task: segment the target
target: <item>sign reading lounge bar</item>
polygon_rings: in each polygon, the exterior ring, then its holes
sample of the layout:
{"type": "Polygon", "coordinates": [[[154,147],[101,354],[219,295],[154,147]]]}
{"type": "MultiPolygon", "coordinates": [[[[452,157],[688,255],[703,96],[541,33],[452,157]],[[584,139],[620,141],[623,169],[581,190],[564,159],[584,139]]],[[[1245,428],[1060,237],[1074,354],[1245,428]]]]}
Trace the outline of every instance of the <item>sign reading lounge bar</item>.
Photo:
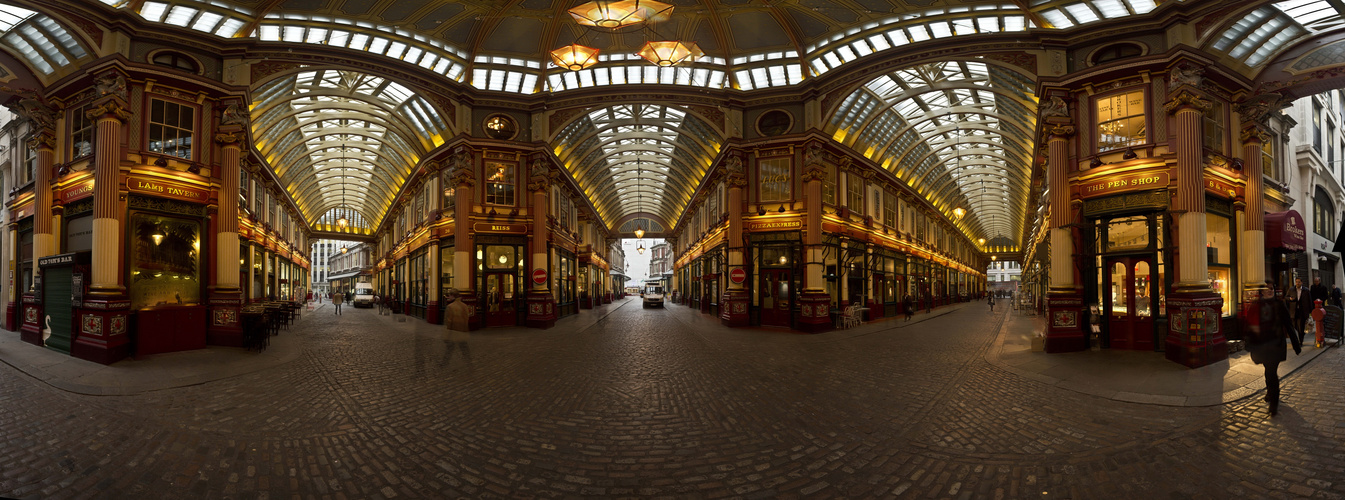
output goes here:
{"type": "Polygon", "coordinates": [[[1088,198],[1128,191],[1146,189],[1155,189],[1166,187],[1169,183],[1169,174],[1165,172],[1143,172],[1145,173],[1110,176],[1086,182],[1081,185],[1081,194],[1083,198],[1088,198]]]}
{"type": "Polygon", "coordinates": [[[172,198],[197,203],[204,203],[208,201],[209,193],[205,190],[138,176],[129,176],[127,180],[127,187],[132,192],[143,193],[156,196],[172,198]]]}

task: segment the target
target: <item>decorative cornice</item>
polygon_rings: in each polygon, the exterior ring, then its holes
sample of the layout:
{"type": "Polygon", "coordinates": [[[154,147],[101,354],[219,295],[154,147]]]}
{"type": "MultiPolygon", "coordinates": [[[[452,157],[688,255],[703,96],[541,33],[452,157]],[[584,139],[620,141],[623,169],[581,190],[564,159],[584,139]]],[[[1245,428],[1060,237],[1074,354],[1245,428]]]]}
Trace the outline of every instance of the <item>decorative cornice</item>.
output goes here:
{"type": "Polygon", "coordinates": [[[1258,126],[1256,125],[1249,125],[1241,130],[1240,135],[1240,140],[1245,144],[1254,143],[1263,144],[1270,141],[1271,137],[1258,126]]]}
{"type": "Polygon", "coordinates": [[[1067,138],[1072,136],[1075,134],[1076,130],[1074,126],[1069,124],[1049,124],[1046,130],[1048,136],[1053,137],[1067,138]]]}
{"type": "Polygon", "coordinates": [[[56,146],[54,135],[49,131],[44,130],[33,135],[27,142],[27,146],[32,149],[45,149],[54,150],[56,146]]]}

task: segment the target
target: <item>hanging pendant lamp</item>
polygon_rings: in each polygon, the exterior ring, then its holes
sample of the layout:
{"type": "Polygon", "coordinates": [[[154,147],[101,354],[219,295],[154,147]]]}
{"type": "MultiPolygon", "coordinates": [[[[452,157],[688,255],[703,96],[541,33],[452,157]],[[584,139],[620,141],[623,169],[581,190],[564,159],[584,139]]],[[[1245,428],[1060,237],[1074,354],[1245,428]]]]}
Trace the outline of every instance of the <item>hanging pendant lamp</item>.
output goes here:
{"type": "MultiPolygon", "coordinates": [[[[341,209],[336,223],[339,228],[344,229],[349,225],[349,221],[345,216],[345,170],[346,166],[345,145],[343,144],[341,148],[342,157],[341,166],[342,175],[341,176],[342,199],[340,207],[341,209]]],[[[343,247],[342,251],[344,254],[345,250],[343,247]]]]}

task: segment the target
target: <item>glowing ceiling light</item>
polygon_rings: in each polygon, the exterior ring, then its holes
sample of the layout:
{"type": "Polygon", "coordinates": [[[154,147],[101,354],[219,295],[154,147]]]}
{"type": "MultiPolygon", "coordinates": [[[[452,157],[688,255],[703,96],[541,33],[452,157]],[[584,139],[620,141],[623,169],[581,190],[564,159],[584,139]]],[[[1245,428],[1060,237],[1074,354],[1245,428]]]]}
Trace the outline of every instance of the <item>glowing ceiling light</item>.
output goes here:
{"type": "Polygon", "coordinates": [[[598,55],[600,51],[597,49],[577,44],[572,44],[557,49],[550,52],[551,59],[557,65],[572,71],[578,71],[590,67],[598,62],[598,55]]]}
{"type": "Polygon", "coordinates": [[[652,0],[629,0],[607,1],[598,0],[585,3],[569,10],[570,15],[578,24],[611,29],[617,29],[647,22],[658,22],[667,19],[671,14],[674,7],[669,4],[652,0]]]}

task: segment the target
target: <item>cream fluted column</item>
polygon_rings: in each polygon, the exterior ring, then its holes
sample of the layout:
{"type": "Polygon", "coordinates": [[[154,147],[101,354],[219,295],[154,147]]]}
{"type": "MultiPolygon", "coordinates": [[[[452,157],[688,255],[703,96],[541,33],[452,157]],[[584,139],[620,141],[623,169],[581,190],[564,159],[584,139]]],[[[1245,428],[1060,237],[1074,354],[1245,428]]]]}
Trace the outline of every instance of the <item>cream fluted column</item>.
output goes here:
{"type": "Polygon", "coordinates": [[[1178,186],[1173,208],[1178,217],[1178,280],[1173,287],[1178,291],[1199,292],[1210,291],[1207,258],[1203,250],[1206,236],[1206,222],[1204,210],[1203,162],[1202,153],[1202,133],[1203,117],[1211,107],[1211,103],[1186,90],[1182,90],[1163,106],[1168,114],[1175,115],[1174,148],[1176,154],[1178,186]]]}
{"type": "Polygon", "coordinates": [[[38,259],[56,253],[55,241],[52,231],[52,207],[51,180],[54,158],[55,138],[50,130],[40,130],[28,142],[28,147],[36,151],[37,160],[35,176],[35,188],[33,260],[33,276],[39,276],[38,259]]]}
{"type": "Polygon", "coordinates": [[[1262,146],[1270,137],[1256,125],[1249,125],[1242,130],[1241,135],[1244,167],[1243,171],[1246,178],[1245,197],[1245,225],[1241,237],[1240,247],[1242,256],[1242,268],[1240,272],[1244,286],[1244,296],[1254,299],[1266,288],[1265,263],[1264,204],[1263,160],[1262,153],[1262,146]]]}
{"type": "Polygon", "coordinates": [[[91,295],[119,295],[124,293],[120,263],[120,254],[123,239],[119,188],[121,127],[131,117],[124,104],[114,97],[88,111],[86,116],[95,122],[96,129],[95,152],[93,246],[92,258],[91,295]]]}
{"type": "MultiPolygon", "coordinates": [[[[532,203],[531,212],[533,219],[533,244],[531,249],[532,269],[547,269],[549,243],[548,221],[550,214],[549,191],[550,181],[545,163],[541,160],[534,160],[532,164],[532,173],[527,186],[532,195],[532,203]]],[[[532,282],[530,273],[525,279],[529,280],[532,292],[544,292],[549,294],[549,279],[540,283],[532,282]]]]}
{"type": "MultiPolygon", "coordinates": [[[[830,330],[835,326],[831,316],[831,298],[826,291],[824,278],[825,254],[822,231],[822,180],[827,176],[826,162],[830,156],[819,143],[814,142],[806,146],[804,157],[804,166],[801,178],[804,184],[804,190],[806,211],[804,223],[804,247],[807,254],[806,261],[804,289],[800,295],[801,317],[798,329],[809,332],[818,332],[830,330]]],[[[844,172],[840,167],[837,171],[844,172]]]]}
{"type": "Polygon", "coordinates": [[[1074,245],[1071,229],[1067,227],[1071,220],[1071,209],[1069,203],[1069,169],[1070,157],[1069,152],[1070,138],[1075,132],[1074,126],[1067,124],[1047,126],[1048,140],[1048,179],[1050,190],[1050,236],[1051,240],[1050,273],[1050,292],[1055,293],[1071,293],[1075,291],[1073,256],[1074,245]]]}
{"type": "Polygon", "coordinates": [[[455,234],[453,286],[460,291],[471,290],[472,285],[473,249],[471,227],[471,218],[473,198],[472,194],[475,183],[475,177],[469,152],[464,150],[455,154],[452,161],[453,171],[450,175],[450,181],[455,187],[455,234]]]}
{"type": "Polygon", "coordinates": [[[238,204],[235,198],[240,189],[241,155],[245,137],[241,127],[233,127],[225,126],[220,133],[216,134],[215,141],[222,145],[222,153],[220,179],[220,198],[217,215],[218,219],[216,239],[216,290],[221,291],[239,290],[239,235],[238,204]]]}
{"type": "MultiPolygon", "coordinates": [[[[750,298],[749,289],[746,284],[745,254],[746,250],[743,235],[743,189],[747,184],[742,157],[736,153],[726,159],[724,181],[727,188],[728,236],[727,249],[727,265],[724,277],[727,287],[721,301],[720,319],[722,324],[732,327],[748,326],[750,322],[749,310],[750,298]],[[743,283],[733,283],[732,278],[735,271],[740,272],[744,279],[743,283]]],[[[711,214],[714,219],[720,214],[711,214]]]]}

